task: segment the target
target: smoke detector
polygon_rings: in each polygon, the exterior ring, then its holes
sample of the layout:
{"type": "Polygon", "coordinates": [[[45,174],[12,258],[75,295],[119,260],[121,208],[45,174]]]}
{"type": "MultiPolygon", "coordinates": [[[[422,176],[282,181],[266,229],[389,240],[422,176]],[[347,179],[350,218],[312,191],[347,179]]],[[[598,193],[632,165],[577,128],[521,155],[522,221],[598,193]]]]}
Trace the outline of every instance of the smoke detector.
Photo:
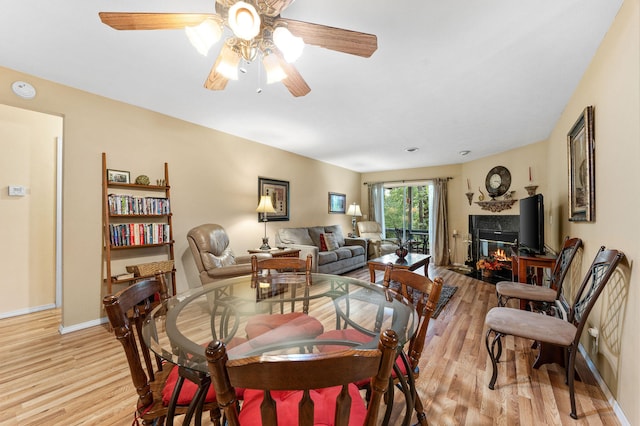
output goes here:
{"type": "Polygon", "coordinates": [[[22,81],[17,81],[12,84],[12,89],[15,94],[20,97],[24,99],[33,99],[36,95],[36,89],[30,84],[26,82],[22,81]]]}

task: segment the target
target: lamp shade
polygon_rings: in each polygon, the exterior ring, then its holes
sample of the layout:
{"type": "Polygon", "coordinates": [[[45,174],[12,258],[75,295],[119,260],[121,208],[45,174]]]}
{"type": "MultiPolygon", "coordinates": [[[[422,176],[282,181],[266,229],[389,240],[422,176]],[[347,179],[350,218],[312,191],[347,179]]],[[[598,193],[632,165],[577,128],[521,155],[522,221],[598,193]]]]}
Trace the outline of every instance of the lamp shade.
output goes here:
{"type": "Polygon", "coordinates": [[[229,8],[228,15],[228,24],[236,36],[245,40],[250,40],[259,35],[261,23],[260,17],[253,5],[247,3],[242,1],[238,1],[229,8]]]}
{"type": "Polygon", "coordinates": [[[263,195],[260,199],[259,204],[256,210],[256,212],[261,213],[275,213],[276,211],[272,203],[271,197],[267,195],[263,195]]]}
{"type": "Polygon", "coordinates": [[[346,213],[347,215],[360,217],[361,215],[362,217],[362,213],[359,205],[355,203],[354,203],[350,205],[346,213]]]}
{"type": "Polygon", "coordinates": [[[212,45],[218,41],[221,37],[222,33],[221,23],[213,18],[206,18],[203,22],[196,26],[189,26],[185,27],[185,31],[192,45],[196,48],[198,52],[204,56],[207,56],[208,52],[212,45]]]}

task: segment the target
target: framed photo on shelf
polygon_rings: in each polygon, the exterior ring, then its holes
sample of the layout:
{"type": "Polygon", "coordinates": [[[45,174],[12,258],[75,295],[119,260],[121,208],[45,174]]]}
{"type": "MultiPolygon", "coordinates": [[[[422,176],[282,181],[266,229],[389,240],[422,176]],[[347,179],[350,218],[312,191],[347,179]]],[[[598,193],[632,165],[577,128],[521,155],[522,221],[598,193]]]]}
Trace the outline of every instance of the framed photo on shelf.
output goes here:
{"type": "Polygon", "coordinates": [[[116,183],[130,183],[130,172],[126,171],[115,170],[111,169],[107,169],[107,179],[109,182],[116,183]]]}
{"type": "MultiPolygon", "coordinates": [[[[258,180],[258,201],[263,194],[271,197],[272,204],[276,212],[274,213],[267,213],[267,221],[289,221],[289,182],[285,181],[259,177],[258,180]]],[[[258,213],[258,220],[262,222],[262,213],[258,213]]]]}
{"type": "Polygon", "coordinates": [[[328,213],[345,214],[346,212],[346,195],[344,194],[329,192],[328,199],[328,213]]]}
{"type": "Polygon", "coordinates": [[[569,176],[568,180],[569,190],[569,220],[577,222],[591,222],[595,220],[595,178],[594,137],[594,111],[593,106],[587,106],[584,110],[567,135],[568,145],[568,163],[569,176]]]}

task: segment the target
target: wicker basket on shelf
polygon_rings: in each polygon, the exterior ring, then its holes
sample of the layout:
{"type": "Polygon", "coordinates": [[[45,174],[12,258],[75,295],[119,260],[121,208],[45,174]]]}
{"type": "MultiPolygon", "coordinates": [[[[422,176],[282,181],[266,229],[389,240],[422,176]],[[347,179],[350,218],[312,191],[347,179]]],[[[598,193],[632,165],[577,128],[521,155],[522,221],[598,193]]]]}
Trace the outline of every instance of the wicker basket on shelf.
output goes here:
{"type": "Polygon", "coordinates": [[[174,265],[174,260],[167,260],[163,261],[153,262],[129,266],[126,266],[126,271],[134,273],[135,276],[150,276],[154,275],[158,273],[164,273],[173,271],[174,265]]]}

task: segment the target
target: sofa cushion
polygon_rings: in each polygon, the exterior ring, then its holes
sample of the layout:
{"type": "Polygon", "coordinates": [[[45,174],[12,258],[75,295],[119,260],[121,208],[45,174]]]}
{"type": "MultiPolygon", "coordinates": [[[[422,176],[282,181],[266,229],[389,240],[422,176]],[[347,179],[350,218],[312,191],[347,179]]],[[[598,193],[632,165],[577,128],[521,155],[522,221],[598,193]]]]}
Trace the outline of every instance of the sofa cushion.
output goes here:
{"type": "Polygon", "coordinates": [[[325,226],[324,229],[325,233],[331,233],[335,235],[339,246],[341,247],[345,245],[345,241],[341,226],[339,225],[334,225],[330,226],[325,226]]]}
{"type": "Polygon", "coordinates": [[[324,234],[320,234],[320,245],[319,247],[320,251],[328,251],[327,245],[324,238],[324,234]]]}
{"type": "Polygon", "coordinates": [[[347,246],[343,247],[343,249],[347,249],[351,252],[351,256],[354,257],[360,255],[364,255],[365,251],[364,247],[357,245],[349,245],[351,246],[347,246]]]}
{"type": "Polygon", "coordinates": [[[308,228],[281,228],[279,232],[280,241],[285,244],[311,245],[315,245],[309,234],[308,228]]]}
{"type": "Polygon", "coordinates": [[[334,233],[326,233],[325,234],[321,234],[321,241],[324,241],[326,248],[328,251],[332,251],[337,249],[340,247],[338,243],[338,241],[334,233]]]}
{"type": "Polygon", "coordinates": [[[318,255],[318,266],[319,266],[335,262],[338,260],[338,256],[336,252],[337,251],[327,251],[323,252],[319,252],[318,255]]]}
{"type": "Polygon", "coordinates": [[[325,231],[323,226],[315,226],[313,227],[309,227],[308,229],[309,235],[315,246],[321,248],[321,242],[320,235],[324,233],[325,231]]]}
{"type": "Polygon", "coordinates": [[[350,249],[346,247],[341,247],[333,251],[337,254],[338,261],[339,260],[347,259],[353,257],[350,249]]]}

